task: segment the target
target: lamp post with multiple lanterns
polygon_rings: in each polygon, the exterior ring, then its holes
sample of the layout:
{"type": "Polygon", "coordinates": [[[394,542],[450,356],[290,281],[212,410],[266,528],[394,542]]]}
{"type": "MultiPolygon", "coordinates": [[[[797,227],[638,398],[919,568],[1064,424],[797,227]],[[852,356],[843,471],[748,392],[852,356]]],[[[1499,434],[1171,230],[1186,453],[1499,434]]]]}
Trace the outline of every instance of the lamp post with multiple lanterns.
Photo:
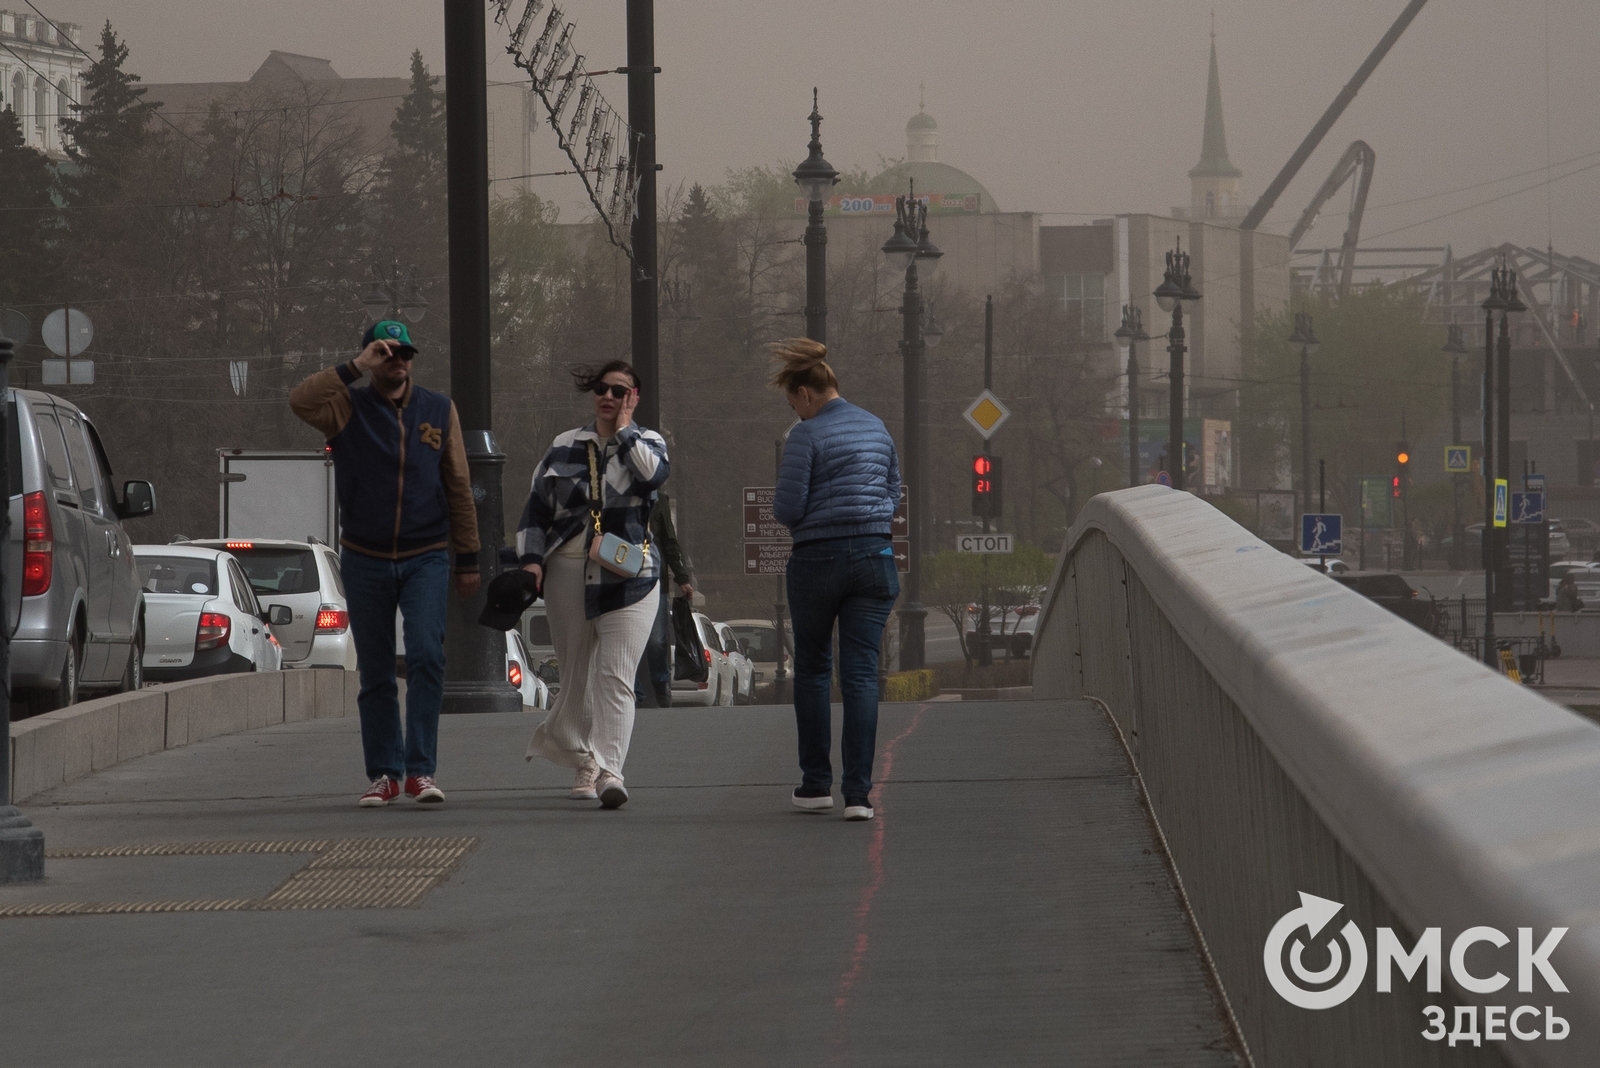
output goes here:
{"type": "Polygon", "coordinates": [[[1310,492],[1312,485],[1310,478],[1310,357],[1316,353],[1321,344],[1314,332],[1311,313],[1298,311],[1295,316],[1295,327],[1288,340],[1293,345],[1298,345],[1300,349],[1299,371],[1301,402],[1301,477],[1303,512],[1310,512],[1310,492]]]}
{"type": "Polygon", "coordinates": [[[1499,667],[1494,615],[1500,591],[1497,577],[1504,557],[1502,528],[1496,526],[1497,483],[1509,480],[1509,313],[1526,311],[1526,306],[1519,297],[1515,271],[1504,264],[1492,271],[1489,297],[1480,305],[1485,313],[1485,357],[1483,387],[1484,403],[1482,427],[1483,450],[1481,460],[1485,494],[1485,517],[1482,541],[1482,564],[1485,574],[1485,598],[1483,652],[1484,662],[1493,669],[1499,667]],[[1500,361],[1496,367],[1495,312],[1500,312],[1498,347],[1500,361]]]}
{"type": "Polygon", "coordinates": [[[820,126],[822,119],[817,106],[817,88],[813,89],[813,108],[809,118],[812,129],[807,158],[793,171],[794,180],[800,187],[808,203],[808,223],[803,239],[806,250],[806,300],[805,315],[806,337],[826,344],[826,249],[827,237],[824,219],[824,209],[833,187],[840,179],[839,173],[823,158],[820,137],[820,126]]]}
{"type": "Polygon", "coordinates": [[[1166,254],[1166,267],[1163,281],[1154,292],[1159,308],[1172,314],[1172,324],[1169,333],[1169,434],[1167,452],[1167,464],[1173,489],[1185,489],[1186,452],[1183,435],[1184,401],[1184,357],[1186,350],[1183,322],[1183,302],[1201,300],[1201,295],[1191,284],[1189,253],[1182,252],[1180,239],[1175,250],[1166,254]]]}
{"type": "Polygon", "coordinates": [[[417,267],[413,265],[402,268],[396,259],[386,271],[375,262],[370,265],[371,280],[367,292],[362,298],[362,304],[373,321],[403,317],[410,322],[421,322],[430,304],[422,294],[416,278],[417,267]]]}
{"type": "Polygon", "coordinates": [[[900,611],[902,621],[900,666],[903,671],[921,669],[925,661],[924,622],[927,611],[920,601],[924,526],[919,517],[927,511],[929,498],[925,490],[924,354],[926,347],[923,319],[923,303],[919,286],[919,264],[931,274],[943,253],[931,242],[927,225],[927,205],[916,197],[913,182],[907,195],[896,197],[896,218],[893,235],[881,248],[893,267],[904,267],[905,286],[902,307],[903,334],[900,348],[903,359],[905,483],[910,504],[910,539],[909,568],[905,585],[905,602],[900,611]]]}

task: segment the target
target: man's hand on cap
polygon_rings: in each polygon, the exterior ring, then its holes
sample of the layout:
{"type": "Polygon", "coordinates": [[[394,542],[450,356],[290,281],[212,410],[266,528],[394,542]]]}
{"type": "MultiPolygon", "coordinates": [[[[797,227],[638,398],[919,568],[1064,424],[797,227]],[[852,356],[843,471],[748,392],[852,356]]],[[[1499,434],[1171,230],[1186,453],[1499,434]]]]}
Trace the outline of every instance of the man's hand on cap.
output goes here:
{"type": "Polygon", "coordinates": [[[353,362],[356,369],[364,373],[370,372],[374,368],[382,365],[390,357],[390,342],[380,339],[376,339],[366,346],[353,362]]]}

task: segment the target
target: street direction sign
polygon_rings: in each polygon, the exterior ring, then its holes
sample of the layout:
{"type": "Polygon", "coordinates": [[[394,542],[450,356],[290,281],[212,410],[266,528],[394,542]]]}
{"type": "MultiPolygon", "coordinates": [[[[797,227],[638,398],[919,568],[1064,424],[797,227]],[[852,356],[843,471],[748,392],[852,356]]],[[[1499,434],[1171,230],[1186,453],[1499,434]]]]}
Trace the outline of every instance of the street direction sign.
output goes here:
{"type": "Polygon", "coordinates": [[[785,574],[787,562],[791,552],[791,544],[786,541],[768,541],[766,542],[748,542],[744,543],[745,565],[745,574],[767,576],[785,574]]]}
{"type": "Polygon", "coordinates": [[[1003,423],[1010,417],[1011,413],[1004,403],[988,389],[984,389],[966,410],[963,414],[966,419],[986,441],[990,439],[1003,423]]]}
{"type": "Polygon", "coordinates": [[[1507,525],[1508,505],[1508,480],[1496,478],[1494,482],[1493,527],[1502,528],[1507,525]]]}
{"type": "Polygon", "coordinates": [[[892,539],[892,545],[897,572],[901,574],[908,574],[910,569],[910,552],[909,539],[892,539]]]}
{"type": "Polygon", "coordinates": [[[979,535],[963,535],[957,537],[957,551],[965,553],[1000,554],[1013,552],[1013,537],[1009,534],[981,534],[979,535]]]}
{"type": "MultiPolygon", "coordinates": [[[[792,547],[789,530],[776,520],[772,511],[776,487],[761,487],[744,487],[741,492],[740,510],[745,563],[744,574],[748,576],[784,576],[792,547]]],[[[891,535],[897,570],[903,574],[909,571],[910,554],[909,539],[909,499],[907,489],[902,486],[898,505],[891,521],[891,535]]]]}
{"type": "Polygon", "coordinates": [[[1469,473],[1471,469],[1471,447],[1464,445],[1451,445],[1445,447],[1445,472],[1450,473],[1469,473]]]}
{"type": "Polygon", "coordinates": [[[1342,554],[1342,514],[1304,513],[1301,517],[1301,527],[1300,550],[1302,554],[1320,556],[1337,556],[1342,554]]]}
{"type": "Polygon", "coordinates": [[[1544,492],[1513,492],[1510,496],[1510,521],[1515,524],[1536,525],[1544,521],[1545,496],[1544,492]]]}
{"type": "Polygon", "coordinates": [[[909,520],[909,501],[907,488],[902,485],[898,502],[896,509],[891,518],[891,539],[908,540],[910,535],[909,520]]]}

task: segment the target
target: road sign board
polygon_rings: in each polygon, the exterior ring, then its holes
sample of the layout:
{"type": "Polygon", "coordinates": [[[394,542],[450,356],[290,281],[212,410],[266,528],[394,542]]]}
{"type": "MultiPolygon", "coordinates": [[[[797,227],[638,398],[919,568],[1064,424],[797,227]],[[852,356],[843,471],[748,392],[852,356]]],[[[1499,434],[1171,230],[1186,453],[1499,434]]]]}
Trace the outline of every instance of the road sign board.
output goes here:
{"type": "Polygon", "coordinates": [[[1510,523],[1536,525],[1544,522],[1545,493],[1541,492],[1512,492],[1510,496],[1510,523]]]}
{"type": "Polygon", "coordinates": [[[1494,482],[1493,527],[1502,528],[1507,525],[1508,505],[1508,480],[1496,478],[1494,482]]]}
{"type": "Polygon", "coordinates": [[[89,316],[77,309],[56,308],[46,316],[41,329],[41,339],[50,351],[59,357],[75,357],[87,349],[94,338],[94,328],[89,316]]]}
{"type": "Polygon", "coordinates": [[[1156,484],[1169,487],[1172,486],[1172,480],[1170,475],[1166,470],[1161,470],[1157,472],[1155,479],[1156,484]]]}
{"type": "Polygon", "coordinates": [[[1303,554],[1321,556],[1339,556],[1342,552],[1342,514],[1304,513],[1301,517],[1301,527],[1300,550],[1303,554]]]}
{"type": "Polygon", "coordinates": [[[996,554],[1013,552],[1013,539],[1011,534],[981,534],[979,535],[963,535],[957,537],[957,551],[965,553],[996,554]]]}
{"type": "Polygon", "coordinates": [[[964,416],[987,442],[999,428],[1010,416],[1010,411],[999,398],[985,388],[965,411],[964,416]]]}
{"type": "Polygon", "coordinates": [[[896,509],[891,519],[891,537],[895,539],[908,539],[910,534],[909,523],[909,500],[907,487],[902,485],[898,502],[896,509]]]}
{"type": "Polygon", "coordinates": [[[1450,473],[1467,473],[1471,471],[1471,447],[1464,445],[1451,445],[1445,447],[1445,472],[1450,473]]]}
{"type": "Polygon", "coordinates": [[[1543,494],[1546,490],[1547,475],[1535,473],[1524,475],[1524,491],[1543,494]]]}
{"type": "Polygon", "coordinates": [[[744,543],[745,565],[745,574],[767,576],[784,574],[791,551],[791,544],[786,541],[765,541],[744,543]]]}
{"type": "Polygon", "coordinates": [[[892,538],[892,544],[897,572],[901,574],[909,574],[910,566],[910,552],[909,539],[892,538]]]}

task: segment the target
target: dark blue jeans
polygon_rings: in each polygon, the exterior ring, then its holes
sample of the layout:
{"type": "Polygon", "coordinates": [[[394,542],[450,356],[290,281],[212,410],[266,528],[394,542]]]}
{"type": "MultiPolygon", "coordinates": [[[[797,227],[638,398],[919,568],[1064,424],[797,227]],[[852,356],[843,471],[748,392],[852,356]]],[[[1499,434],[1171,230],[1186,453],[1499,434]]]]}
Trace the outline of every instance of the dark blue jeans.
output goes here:
{"type": "Polygon", "coordinates": [[[342,549],[341,572],[348,599],[351,630],[356,649],[360,682],[358,706],[366,771],[369,781],[383,775],[401,781],[408,775],[434,775],[436,768],[437,738],[445,664],[444,639],[450,569],[448,553],[441,549],[394,562],[342,549]],[[402,736],[396,677],[395,610],[403,615],[407,684],[405,728],[402,736]]]}
{"type": "Polygon", "coordinates": [[[663,578],[658,611],[646,649],[636,673],[635,687],[636,705],[640,707],[671,707],[672,666],[670,652],[670,605],[669,588],[663,578]]]}
{"type": "Polygon", "coordinates": [[[830,699],[832,671],[832,635],[838,623],[843,721],[841,744],[843,794],[847,799],[864,798],[870,793],[877,721],[879,653],[884,626],[900,590],[891,544],[887,538],[859,537],[816,542],[796,547],[787,564],[786,579],[795,647],[794,690],[802,786],[826,790],[832,786],[830,699]]]}

